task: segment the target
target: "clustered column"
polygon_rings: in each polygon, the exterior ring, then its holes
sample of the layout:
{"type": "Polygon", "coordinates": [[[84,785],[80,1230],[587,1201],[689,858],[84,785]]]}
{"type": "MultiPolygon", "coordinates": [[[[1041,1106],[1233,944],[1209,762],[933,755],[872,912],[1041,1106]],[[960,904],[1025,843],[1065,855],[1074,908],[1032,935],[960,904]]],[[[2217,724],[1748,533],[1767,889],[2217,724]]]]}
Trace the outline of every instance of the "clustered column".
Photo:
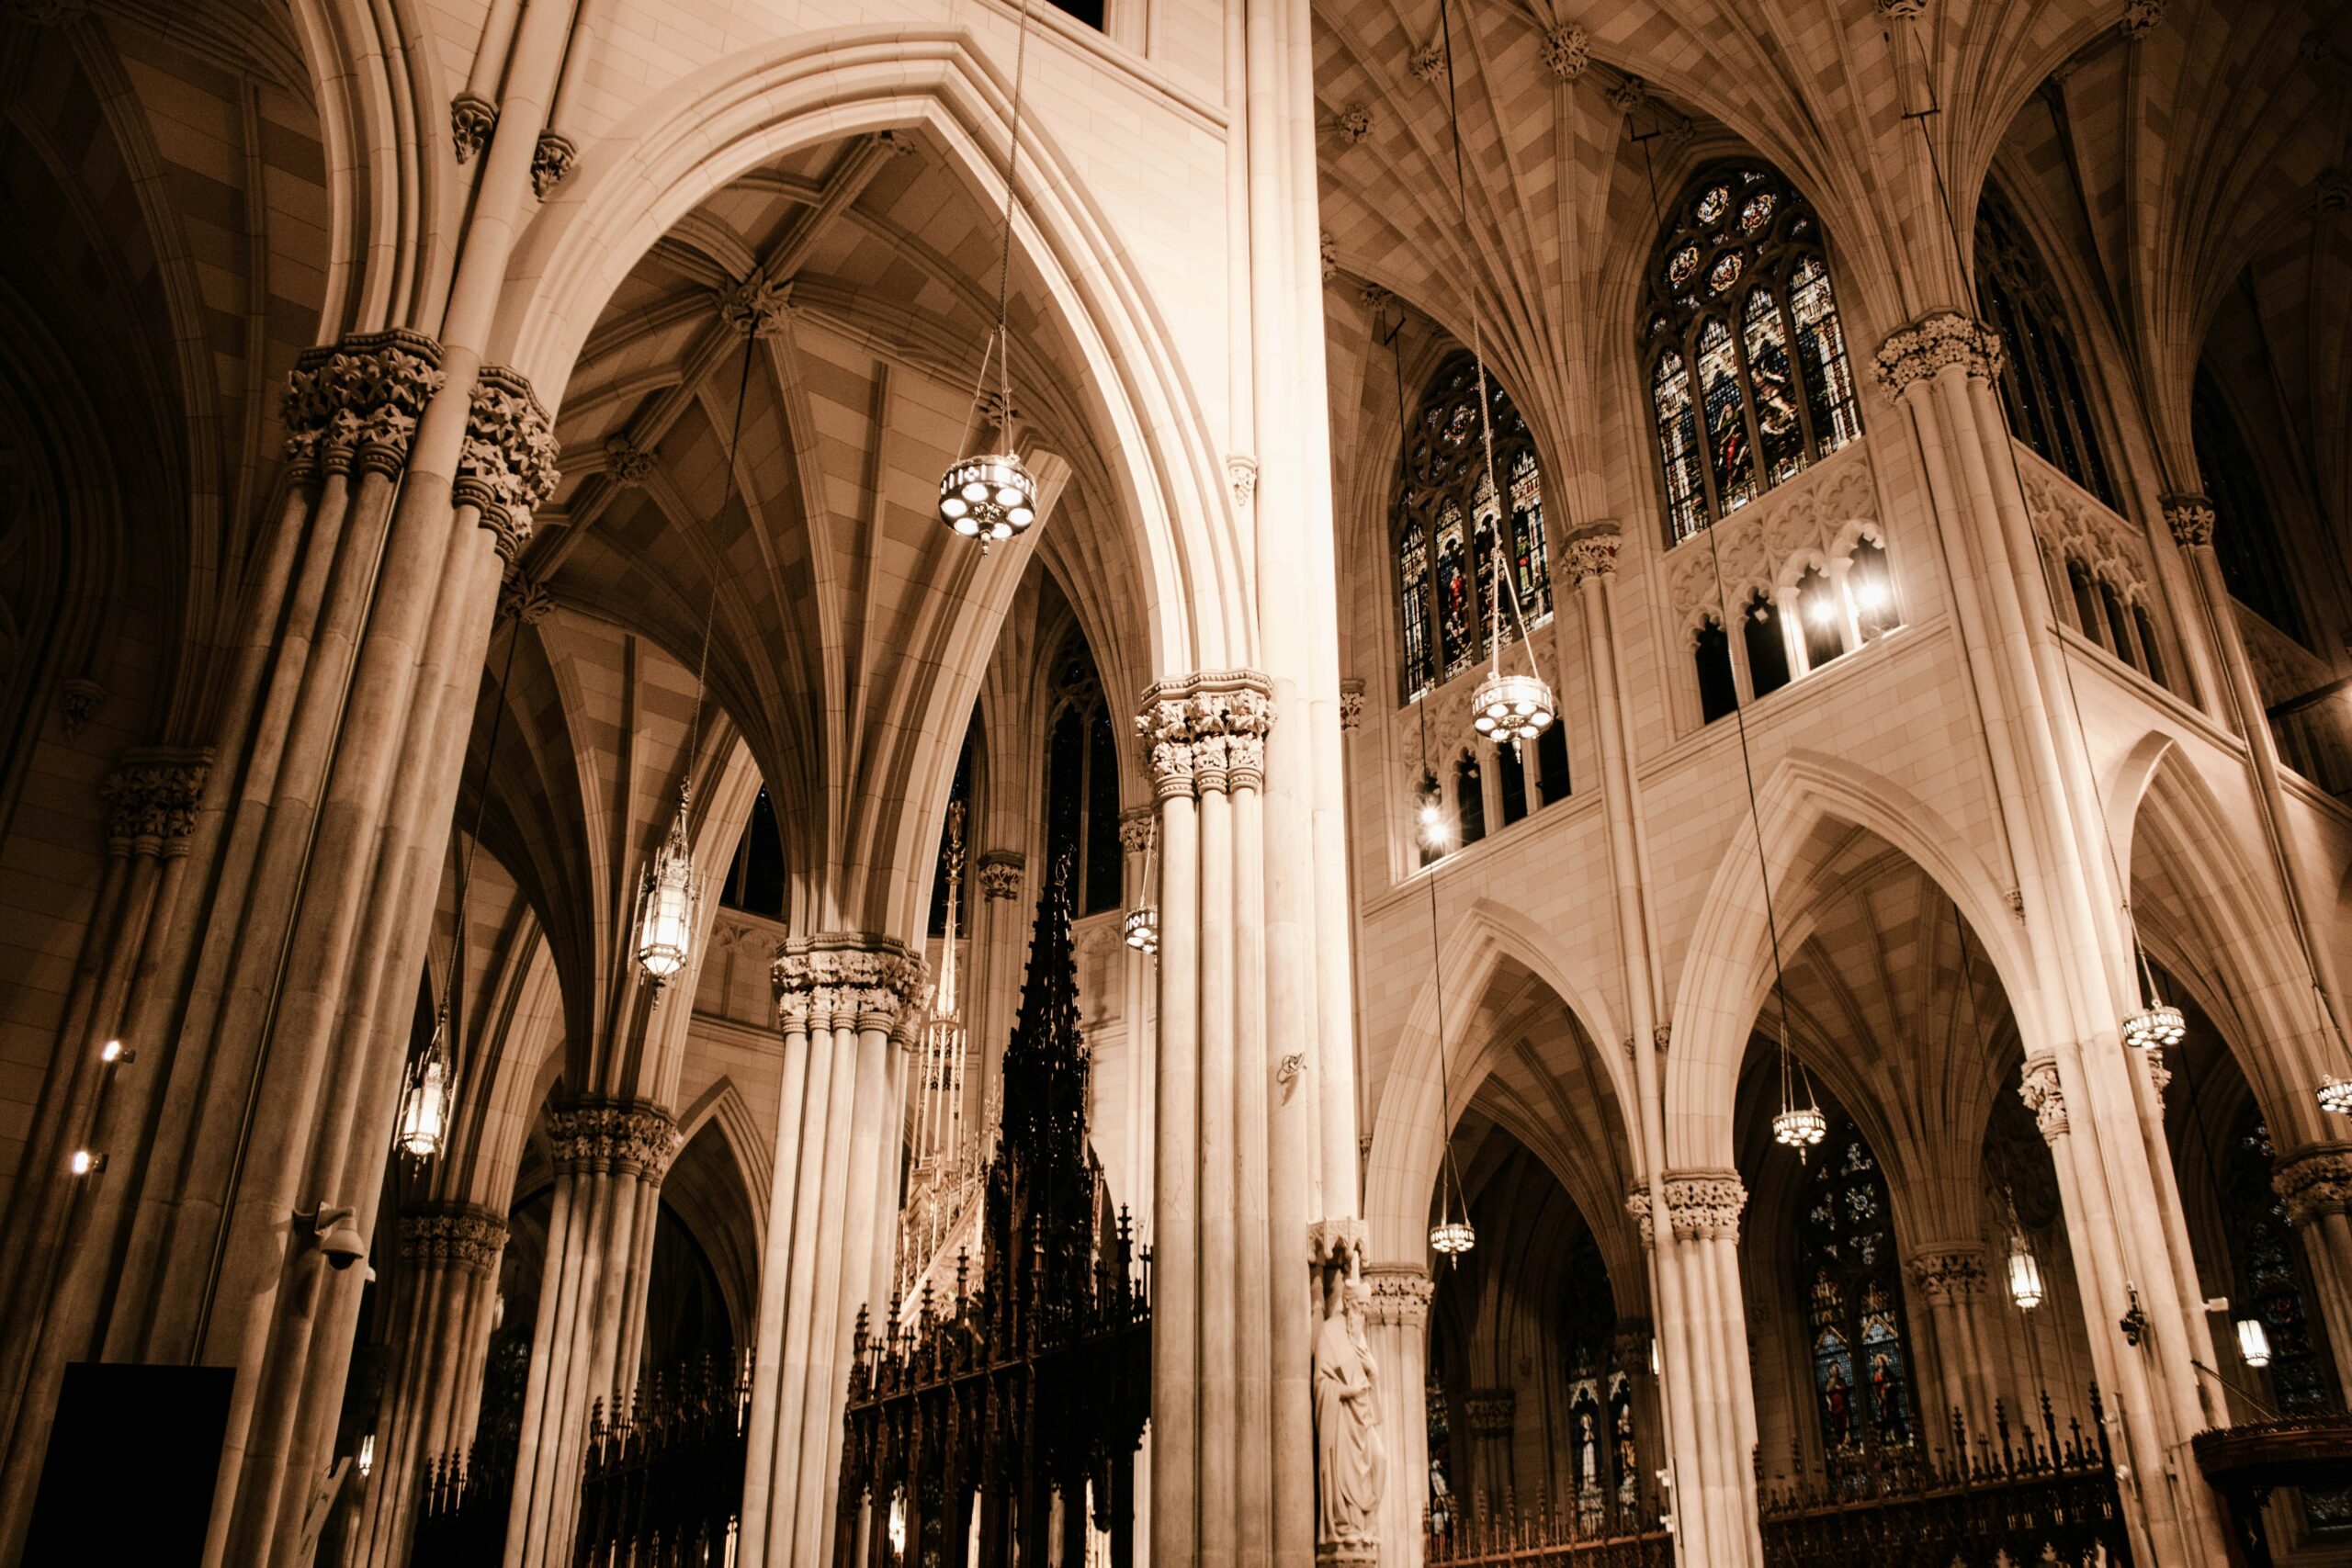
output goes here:
{"type": "Polygon", "coordinates": [[[1931,1434],[1955,1413],[1964,1419],[1970,1442],[1993,1433],[1989,1348],[1984,1338],[1979,1314],[1986,1282],[1985,1252],[1981,1243],[1923,1248],[1908,1259],[1909,1279],[1927,1306],[1941,1390],[1941,1419],[1922,1421],[1931,1434]]]}
{"type": "Polygon", "coordinates": [[[539,1568],[569,1561],[587,1441],[595,1409],[624,1412],[632,1394],[640,1349],[647,1282],[662,1181],[682,1142],[670,1113],[647,1100],[578,1100],[551,1110],[547,1118],[555,1173],[546,1269],[540,1288],[504,1553],[507,1568],[539,1568]]]}
{"type": "Polygon", "coordinates": [[[908,1051],[927,1005],[926,966],[918,953],[888,938],[840,933],[787,941],[772,967],[784,1048],[777,1134],[763,1262],[744,1495],[737,1561],[743,1568],[822,1562],[832,1545],[850,1353],[860,1313],[884,1308],[897,1209],[908,1051]]]}
{"type": "Polygon", "coordinates": [[[461,1201],[413,1205],[397,1217],[399,1271],[391,1332],[395,1360],[379,1402],[374,1467],[363,1499],[356,1562],[405,1564],[425,1465],[440,1456],[462,1452],[472,1443],[495,1307],[497,1268],[508,1235],[505,1217],[492,1210],[461,1201]]]}
{"type": "Polygon", "coordinates": [[[2274,1190],[2281,1199],[2289,1224],[2298,1232],[2341,1386],[2352,1386],[2352,1145],[2339,1143],[2312,1146],[2279,1160],[2273,1174],[2274,1190]]]}
{"type": "Polygon", "coordinates": [[[1367,1337],[1376,1371],[1381,1422],[1388,1467],[1382,1496],[1379,1536],[1381,1568],[1420,1568],[1424,1557],[1428,1489],[1427,1326],[1434,1283],[1419,1263],[1370,1264],[1363,1271],[1367,1292],[1367,1337]]]}
{"type": "Polygon", "coordinates": [[[1516,1423],[1516,1393],[1510,1386],[1475,1388],[1464,1398],[1464,1418],[1472,1440],[1471,1493],[1475,1513],[1511,1515],[1514,1501],[1513,1438],[1516,1423]]]}

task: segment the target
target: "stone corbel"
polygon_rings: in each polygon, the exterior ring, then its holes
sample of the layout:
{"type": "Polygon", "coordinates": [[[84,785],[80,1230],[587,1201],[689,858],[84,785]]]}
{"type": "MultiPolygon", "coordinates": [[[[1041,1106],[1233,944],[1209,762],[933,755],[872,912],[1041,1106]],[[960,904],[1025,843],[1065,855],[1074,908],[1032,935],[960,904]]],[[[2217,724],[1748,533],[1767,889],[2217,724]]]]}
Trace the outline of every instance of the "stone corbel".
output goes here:
{"type": "Polygon", "coordinates": [[[578,147],[570,138],[550,129],[541,131],[535,145],[531,176],[535,196],[543,202],[567,177],[577,158],[578,147]]]}
{"type": "Polygon", "coordinates": [[[2184,550],[2212,547],[2217,514],[2210,500],[2202,494],[2179,493],[2161,496],[2160,505],[2164,520],[2177,545],[2184,550]]]}
{"type": "Polygon", "coordinates": [[[988,852],[980,856],[977,863],[976,878],[985,898],[1012,900],[1019,896],[1025,862],[1022,852],[1000,849],[988,852]]]}
{"type": "Polygon", "coordinates": [[[461,91],[453,98],[450,107],[452,138],[457,160],[462,166],[481,152],[494,129],[498,115],[497,106],[482,96],[469,91],[461,91]]]}
{"type": "Polygon", "coordinates": [[[2054,1055],[2040,1055],[2028,1059],[2021,1066],[2018,1092],[2026,1108],[2035,1115],[2038,1129],[2046,1141],[2052,1142],[2068,1131],[2067,1112],[2054,1055]]]}

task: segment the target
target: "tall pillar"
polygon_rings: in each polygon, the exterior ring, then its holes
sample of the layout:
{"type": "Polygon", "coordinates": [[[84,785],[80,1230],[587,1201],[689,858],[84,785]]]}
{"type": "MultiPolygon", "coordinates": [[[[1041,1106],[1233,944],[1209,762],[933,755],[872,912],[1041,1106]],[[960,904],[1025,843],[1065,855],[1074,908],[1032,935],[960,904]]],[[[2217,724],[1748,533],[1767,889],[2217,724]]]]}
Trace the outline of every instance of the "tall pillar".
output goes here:
{"type": "Polygon", "coordinates": [[[976,943],[978,953],[978,985],[971,988],[972,1005],[967,1022],[977,1068],[967,1076],[971,1089],[966,1111],[967,1126],[985,1126],[988,1108],[999,1093],[1001,1054],[1013,1018],[1023,976],[1027,929],[1024,908],[1025,856],[1018,850],[999,848],[983,852],[976,862],[976,879],[982,897],[976,943]]]}
{"type": "Polygon", "coordinates": [[[1935,1348],[1941,1409],[1936,1409],[1920,1399],[1922,1424],[1932,1442],[1947,1442],[1952,1413],[1962,1416],[1971,1444],[1993,1437],[1992,1392],[1995,1380],[1978,1316],[1986,1281],[1985,1253],[1981,1242],[1919,1248],[1906,1260],[1915,1300],[1926,1305],[1935,1348]]]}
{"type": "Polygon", "coordinates": [[[783,1043],[784,1073],[763,1261],[744,1495],[737,1562],[743,1568],[828,1562],[835,1523],[841,1436],[853,1339],[861,1311],[878,1323],[888,1304],[887,1238],[895,1221],[895,1192],[884,1178],[897,1169],[907,1073],[898,1061],[928,1005],[925,965],[918,952],[889,939],[852,932],[790,939],[780,948],[772,971],[783,1043]]]}
{"type": "Polygon", "coordinates": [[[1516,1393],[1509,1386],[1471,1389],[1463,1402],[1464,1417],[1471,1438],[1472,1462],[1468,1491],[1475,1515],[1510,1516],[1516,1490],[1512,1461],[1516,1413],[1516,1393]]]}
{"type": "MultiPolygon", "coordinates": [[[[1151,1212],[1153,1048],[1152,956],[1131,947],[1124,949],[1121,966],[1123,1017],[1126,1052],[1126,1091],[1120,1116],[1128,1189],[1114,1196],[1138,1219],[1151,1212]]],[[[1121,843],[1125,853],[1126,908],[1131,909],[1157,900],[1157,811],[1151,805],[1123,811],[1120,820],[1121,843]]]]}
{"type": "Polygon", "coordinates": [[[1425,1551],[1429,1478],[1427,1377],[1428,1318],[1434,1285],[1424,1264],[1415,1263],[1368,1264],[1363,1273],[1368,1292],[1367,1338],[1376,1368],[1386,1474],[1380,1506],[1380,1568],[1421,1568],[1425,1551]]]}
{"type": "Polygon", "coordinates": [[[548,1568],[570,1562],[587,1442],[594,1410],[624,1411],[633,1395],[642,1333],[642,1309],[662,1180],[682,1143],[670,1113],[646,1100],[589,1100],[557,1106],[547,1117],[556,1174],[546,1265],[540,1287],[503,1559],[507,1568],[548,1568]]]}
{"type": "Polygon", "coordinates": [[[2272,1182],[2301,1245],[2340,1387],[2352,1387],[2352,1143],[2311,1145],[2278,1160],[2272,1182]]]}
{"type": "Polygon", "coordinates": [[[427,1462],[444,1455],[464,1452],[472,1442],[492,1326],[498,1265],[507,1237],[506,1219],[495,1211],[460,1201],[413,1205],[398,1216],[398,1263],[392,1325],[393,1364],[379,1402],[375,1424],[375,1461],[361,1504],[356,1562],[376,1568],[405,1568],[427,1462]]]}

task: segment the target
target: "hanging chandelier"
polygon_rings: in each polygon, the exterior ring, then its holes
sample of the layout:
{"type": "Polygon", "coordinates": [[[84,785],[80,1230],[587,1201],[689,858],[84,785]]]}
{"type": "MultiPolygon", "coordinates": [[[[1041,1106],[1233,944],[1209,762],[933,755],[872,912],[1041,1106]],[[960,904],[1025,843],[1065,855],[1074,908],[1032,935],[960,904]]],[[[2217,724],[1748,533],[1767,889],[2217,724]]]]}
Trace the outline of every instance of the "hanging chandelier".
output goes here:
{"type": "Polygon", "coordinates": [[[2020,1310],[2030,1311],[2039,1306],[2044,1298],[2044,1285],[2039,1263],[2021,1230],[2012,1225],[2007,1260],[2007,1283],[2013,1303],[2020,1310]]]}
{"type": "Polygon", "coordinates": [[[967,452],[976,429],[994,427],[995,448],[960,457],[944,474],[938,490],[937,516],[956,536],[978,541],[984,554],[991,545],[1023,535],[1036,520],[1037,488],[1035,479],[1013,448],[1013,408],[1011,396],[1008,310],[1011,247],[1017,204],[1015,183],[1023,101],[1028,15],[1026,0],[1016,0],[1020,17],[1005,179],[1005,199],[996,321],[983,350],[969,415],[958,450],[967,452]],[[994,408],[983,409],[991,361],[998,373],[994,408]]]}
{"type": "Polygon", "coordinates": [[[1826,1115],[1815,1105],[1790,1106],[1780,1111],[1772,1119],[1773,1134],[1777,1142],[1796,1151],[1802,1161],[1808,1151],[1824,1141],[1827,1129],[1826,1115]]]}
{"type": "Polygon", "coordinates": [[[2260,1370],[2269,1365],[2271,1350],[2265,1325],[2257,1318],[2250,1316],[2237,1319],[2234,1325],[2243,1359],[2249,1368],[2260,1370]]]}
{"type": "MultiPolygon", "coordinates": [[[[1795,1152],[1803,1164],[1811,1150],[1824,1141],[1828,1127],[1826,1114],[1819,1107],[1807,1074],[1795,1060],[1788,1043],[1785,1013],[1778,1027],[1778,1049],[1781,1087],[1781,1108],[1770,1122],[1775,1141],[1795,1152]]],[[[1776,935],[1774,939],[1776,971],[1778,964],[1776,935]]]]}
{"type": "Polygon", "coordinates": [[[2163,1002],[2156,987],[2152,965],[2134,936],[2134,944],[2143,983],[2142,1006],[2122,1018],[2120,1027],[2121,1042],[2128,1047],[2143,1051],[2158,1051],[2179,1043],[2185,1037],[2185,1018],[2180,1009],[2163,1002]]]}
{"type": "Polygon", "coordinates": [[[1126,912],[1122,922],[1123,938],[1128,947],[1148,955],[1156,953],[1159,949],[1159,915],[1156,903],[1152,901],[1152,879],[1156,849],[1157,823],[1155,818],[1148,825],[1145,848],[1145,862],[1140,885],[1142,902],[1126,912]]]}
{"type": "Polygon", "coordinates": [[[678,807],[661,848],[644,872],[639,890],[636,958],[646,976],[657,988],[676,975],[687,964],[702,890],[695,871],[687,832],[691,785],[682,783],[678,807]]]}
{"type": "Polygon", "coordinates": [[[1471,1251],[1476,1244],[1476,1231],[1466,1217],[1456,1218],[1442,1213],[1440,1223],[1432,1226],[1430,1235],[1430,1244],[1433,1250],[1452,1260],[1458,1260],[1459,1257],[1471,1251]]]}
{"type": "Polygon", "coordinates": [[[447,1046],[447,1029],[448,1010],[445,994],[427,1050],[412,1064],[402,1099],[397,1137],[400,1149],[410,1157],[420,1161],[436,1156],[444,1148],[454,1107],[455,1075],[447,1046]]]}
{"type": "Polygon", "coordinates": [[[2324,1076],[2316,1092],[2317,1103],[2324,1111],[2340,1116],[2352,1116],[2352,1080],[2331,1074],[2324,1076]]]}

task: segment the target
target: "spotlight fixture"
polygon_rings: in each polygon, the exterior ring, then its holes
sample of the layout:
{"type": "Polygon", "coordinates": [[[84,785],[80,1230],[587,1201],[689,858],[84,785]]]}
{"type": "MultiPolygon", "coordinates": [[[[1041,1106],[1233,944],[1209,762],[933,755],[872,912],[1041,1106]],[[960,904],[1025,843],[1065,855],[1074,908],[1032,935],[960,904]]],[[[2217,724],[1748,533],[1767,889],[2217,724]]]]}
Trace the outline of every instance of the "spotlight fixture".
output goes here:
{"type": "Polygon", "coordinates": [[[2249,1316],[2236,1319],[2235,1329],[2243,1359],[2249,1368],[2259,1369],[2268,1366],[2271,1359],[2271,1349],[2265,1325],[2258,1318],[2249,1316]]]}
{"type": "Polygon", "coordinates": [[[102,1152],[94,1152],[85,1148],[74,1150],[69,1160],[69,1168],[72,1174],[77,1177],[91,1175],[105,1170],[107,1163],[107,1155],[102,1152]]]}
{"type": "Polygon", "coordinates": [[[119,1039],[109,1039],[100,1047],[99,1055],[102,1063],[109,1066],[129,1065],[136,1060],[136,1052],[125,1047],[119,1039]]]}

